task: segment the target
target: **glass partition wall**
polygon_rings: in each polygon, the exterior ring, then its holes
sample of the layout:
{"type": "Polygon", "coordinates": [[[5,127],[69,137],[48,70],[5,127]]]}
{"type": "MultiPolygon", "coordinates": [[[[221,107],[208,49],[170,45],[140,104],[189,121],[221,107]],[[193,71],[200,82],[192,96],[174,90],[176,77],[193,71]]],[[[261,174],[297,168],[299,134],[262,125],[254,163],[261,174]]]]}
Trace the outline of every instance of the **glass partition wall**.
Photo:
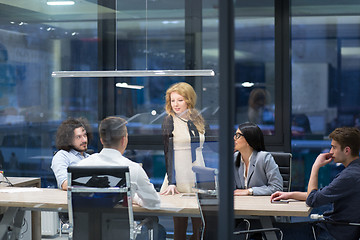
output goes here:
{"type": "MultiPolygon", "coordinates": [[[[97,4],[85,2],[72,6],[48,6],[46,1],[0,1],[0,69],[0,125],[1,129],[0,138],[2,157],[2,168],[7,176],[41,176],[43,186],[55,186],[54,177],[49,166],[55,149],[55,133],[61,121],[69,117],[86,117],[92,124],[95,131],[98,118],[97,81],[90,79],[55,79],[51,77],[51,72],[57,69],[72,70],[96,70],[98,49],[97,44],[98,35],[97,30],[97,4]]],[[[96,148],[98,142],[92,142],[89,147],[96,148]]]]}
{"type": "MultiPolygon", "coordinates": [[[[209,44],[210,39],[207,35],[216,36],[218,26],[204,27],[211,24],[202,15],[207,16],[211,22],[217,15],[217,10],[211,8],[215,2],[187,1],[161,3],[157,1],[139,1],[129,5],[127,1],[117,1],[116,21],[114,25],[116,36],[115,48],[117,53],[114,64],[115,69],[120,70],[183,70],[210,69],[217,70],[218,60],[217,54],[212,55],[202,46],[209,44]]],[[[212,134],[216,137],[218,128],[218,77],[179,76],[161,77],[144,76],[146,77],[134,77],[107,79],[102,84],[104,91],[114,91],[109,94],[103,94],[103,115],[117,115],[127,119],[129,135],[128,153],[130,158],[137,162],[141,162],[154,184],[159,189],[164,179],[165,169],[164,149],[161,126],[164,119],[167,114],[165,110],[165,94],[168,87],[177,82],[187,82],[193,86],[197,95],[197,102],[196,107],[212,130],[212,134]],[[139,90],[121,86],[122,83],[144,87],[139,90]],[[109,102],[113,102],[112,109],[106,108],[109,102]]],[[[216,167],[218,166],[218,159],[209,156],[205,158],[206,165],[216,167]]],[[[211,39],[211,50],[216,52],[218,45],[216,39],[211,39]]]]}
{"type": "MultiPolygon", "coordinates": [[[[4,167],[12,175],[20,172],[8,169],[11,154],[14,153],[18,159],[18,167],[25,171],[19,174],[32,174],[27,169],[37,169],[40,165],[48,171],[52,154],[55,150],[54,140],[57,127],[65,118],[82,116],[89,119],[93,126],[95,134],[98,121],[109,115],[118,115],[127,118],[130,137],[129,149],[133,150],[156,151],[147,154],[161,155],[162,145],[160,130],[162,120],[165,115],[164,106],[164,98],[166,89],[175,82],[186,81],[194,87],[198,96],[197,107],[215,133],[219,128],[219,86],[224,79],[219,79],[219,3],[215,1],[131,1],[76,1],[72,6],[48,5],[46,1],[34,0],[13,2],[1,1],[1,32],[2,74],[1,118],[4,129],[1,137],[5,162],[4,167]],[[212,69],[217,74],[213,77],[155,77],[93,78],[89,77],[77,78],[63,78],[51,77],[52,71],[141,70],[191,70],[194,69],[212,69]],[[141,86],[137,90],[123,84],[141,86]],[[30,146],[29,139],[32,145],[38,145],[35,150],[30,146]]],[[[250,4],[245,1],[237,1],[235,5],[235,97],[236,118],[234,130],[240,122],[251,121],[259,124],[268,138],[268,144],[282,143],[271,136],[282,135],[281,114],[275,113],[283,108],[277,106],[277,98],[282,92],[277,92],[275,70],[275,8],[274,3],[260,1],[256,4],[250,4]],[[278,118],[278,126],[274,123],[278,118]]],[[[97,134],[91,145],[95,152],[99,150],[97,134]]],[[[52,174],[43,172],[51,178],[52,174]]]]}
{"type": "MultiPolygon", "coordinates": [[[[360,100],[358,95],[360,75],[360,42],[359,13],[360,3],[356,1],[342,1],[342,2],[327,0],[320,3],[293,0],[291,5],[292,19],[291,43],[292,47],[292,140],[293,166],[293,190],[305,191],[308,181],[312,165],[317,155],[321,152],[329,151],[331,147],[328,136],[336,127],[349,126],[359,127],[359,106],[360,100]]],[[[338,172],[342,170],[343,166],[332,163],[321,169],[319,175],[319,186],[326,186],[338,172]]]]}
{"type": "Polygon", "coordinates": [[[247,3],[249,1],[237,1],[235,16],[235,49],[234,53],[235,57],[236,101],[236,111],[238,123],[249,121],[259,125],[266,135],[275,135],[275,37],[275,7],[273,1],[268,1],[265,5],[261,6],[247,3]]]}
{"type": "MultiPolygon", "coordinates": [[[[90,146],[96,152],[101,149],[96,128],[100,120],[107,116],[116,115],[128,119],[129,145],[126,154],[135,161],[142,162],[152,181],[159,187],[165,174],[165,167],[161,129],[161,124],[165,115],[165,91],[172,83],[184,81],[190,83],[196,91],[198,98],[196,107],[204,117],[216,136],[218,128],[218,77],[139,77],[107,78],[97,77],[65,78],[51,77],[52,71],[145,70],[181,70],[212,69],[218,72],[218,10],[216,1],[179,1],[77,1],[72,5],[48,5],[46,1],[35,0],[31,1],[1,1],[1,35],[0,39],[1,61],[1,132],[0,137],[2,154],[4,159],[3,168],[8,176],[42,176],[44,186],[55,186],[55,180],[50,168],[51,160],[55,149],[55,135],[57,128],[62,121],[70,117],[85,117],[91,122],[95,134],[90,146]],[[129,88],[130,84],[141,88],[129,88]]],[[[213,167],[219,165],[211,159],[213,167]]]]}
{"type": "MultiPolygon", "coordinates": [[[[165,91],[173,83],[183,81],[191,84],[195,89],[198,99],[196,107],[209,125],[216,140],[221,132],[220,93],[221,86],[231,86],[226,74],[220,72],[220,7],[223,2],[214,0],[209,1],[121,0],[80,0],[69,6],[48,5],[46,0],[28,0],[8,1],[0,0],[0,162],[6,176],[41,176],[43,187],[55,187],[55,180],[50,166],[55,147],[55,134],[60,123],[69,117],[86,117],[92,125],[95,135],[89,147],[97,153],[102,147],[98,140],[97,127],[101,119],[111,115],[120,116],[128,120],[129,144],[125,155],[142,165],[158,190],[166,173],[161,128],[165,113],[165,91]],[[147,70],[190,70],[211,69],[216,72],[214,77],[109,77],[55,78],[50,75],[54,71],[147,70]]],[[[350,0],[340,2],[329,0],[319,3],[312,1],[250,1],[237,0],[231,1],[234,6],[234,88],[224,90],[226,97],[231,91],[234,95],[234,133],[239,123],[250,121],[258,123],[265,135],[265,143],[268,150],[293,152],[292,190],[304,190],[314,157],[321,151],[327,151],[329,141],[325,138],[335,127],[347,125],[359,127],[359,98],[357,93],[359,76],[359,24],[358,1],[350,0]]],[[[222,158],[217,147],[204,150],[206,165],[211,167],[230,166],[233,159],[222,158]]],[[[341,167],[335,165],[323,170],[321,184],[326,184],[341,167]]],[[[233,136],[227,136],[230,140],[231,145],[233,136]]]]}

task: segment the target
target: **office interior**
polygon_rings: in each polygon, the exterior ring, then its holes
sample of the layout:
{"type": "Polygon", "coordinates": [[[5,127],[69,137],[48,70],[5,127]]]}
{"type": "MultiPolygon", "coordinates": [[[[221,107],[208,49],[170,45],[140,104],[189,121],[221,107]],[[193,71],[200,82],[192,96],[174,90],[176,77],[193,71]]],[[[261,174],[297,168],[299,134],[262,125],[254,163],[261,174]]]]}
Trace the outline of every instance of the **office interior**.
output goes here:
{"type": "MultiPolygon", "coordinates": [[[[230,186],[231,176],[226,176],[232,169],[233,134],[240,123],[250,121],[257,123],[265,135],[265,145],[269,151],[289,152],[293,154],[291,190],[305,191],[313,162],[319,153],[329,151],[330,141],[327,136],[335,127],[348,126],[360,127],[360,28],[359,1],[353,0],[336,1],[332,0],[313,1],[305,0],[256,0],[252,1],[180,0],[74,0],[72,5],[48,5],[49,0],[0,0],[0,159],[5,176],[23,176],[40,177],[43,188],[56,188],[56,182],[50,166],[55,147],[55,133],[60,123],[69,117],[85,117],[91,122],[95,136],[89,147],[96,152],[101,150],[97,132],[98,123],[105,117],[115,115],[125,118],[128,122],[129,143],[125,156],[142,164],[155,187],[159,190],[165,176],[165,164],[160,124],[165,116],[165,91],[171,84],[182,81],[190,83],[194,88],[198,97],[197,107],[219,140],[218,151],[205,153],[206,164],[220,169],[220,186],[230,186]],[[186,76],[182,74],[175,76],[150,76],[150,70],[214,70],[215,76],[186,76]],[[145,76],[92,76],[92,71],[121,71],[145,71],[145,76]],[[80,71],[90,73],[84,77],[59,77],[51,75],[55,71],[80,71]]],[[[329,164],[320,170],[319,181],[320,187],[328,184],[343,167],[335,164],[329,164]]],[[[222,222],[230,223],[232,215],[220,215],[222,222]]],[[[232,224],[223,224],[220,231],[230,232],[232,224]]],[[[220,196],[221,203],[225,204],[232,197],[220,196]]],[[[222,194],[230,195],[233,190],[229,187],[222,194]]]]}

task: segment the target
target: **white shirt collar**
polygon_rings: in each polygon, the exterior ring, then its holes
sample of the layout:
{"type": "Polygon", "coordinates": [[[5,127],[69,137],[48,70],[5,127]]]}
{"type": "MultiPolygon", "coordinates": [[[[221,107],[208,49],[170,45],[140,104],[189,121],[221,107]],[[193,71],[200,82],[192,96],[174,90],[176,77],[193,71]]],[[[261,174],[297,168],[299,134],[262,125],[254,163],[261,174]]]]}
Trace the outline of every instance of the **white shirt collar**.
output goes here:
{"type": "Polygon", "coordinates": [[[250,161],[252,157],[253,153],[254,152],[252,152],[249,158],[249,163],[247,169],[245,167],[246,166],[244,162],[242,155],[241,157],[241,161],[244,165],[244,171],[243,173],[244,181],[245,189],[249,188],[247,186],[248,179],[247,177],[249,173],[250,161]]]}

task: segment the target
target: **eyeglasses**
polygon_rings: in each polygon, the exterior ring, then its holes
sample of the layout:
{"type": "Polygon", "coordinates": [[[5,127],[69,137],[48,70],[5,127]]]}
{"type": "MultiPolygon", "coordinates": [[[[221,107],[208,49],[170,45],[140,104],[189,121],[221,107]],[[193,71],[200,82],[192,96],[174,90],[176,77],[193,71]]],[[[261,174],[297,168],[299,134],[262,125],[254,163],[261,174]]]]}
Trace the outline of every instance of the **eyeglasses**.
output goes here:
{"type": "Polygon", "coordinates": [[[245,136],[241,133],[237,132],[234,134],[234,138],[237,139],[238,139],[242,136],[245,136]]]}

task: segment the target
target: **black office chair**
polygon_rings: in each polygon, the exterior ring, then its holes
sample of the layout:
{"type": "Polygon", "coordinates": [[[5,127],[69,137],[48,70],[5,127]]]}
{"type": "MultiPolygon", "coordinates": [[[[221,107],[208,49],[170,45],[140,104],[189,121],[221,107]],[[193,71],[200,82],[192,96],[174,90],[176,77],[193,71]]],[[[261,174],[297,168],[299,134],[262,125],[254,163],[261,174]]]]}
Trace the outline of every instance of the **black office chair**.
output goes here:
{"type": "MultiPolygon", "coordinates": [[[[60,221],[60,232],[63,233],[68,233],[69,229],[69,217],[67,212],[59,212],[58,214],[60,221]]],[[[85,152],[90,155],[94,153],[94,150],[92,149],[87,149],[85,152]]],[[[53,157],[58,151],[60,150],[55,150],[53,153],[53,157]]]]}
{"type": "Polygon", "coordinates": [[[80,240],[86,240],[135,239],[137,234],[141,232],[141,225],[136,227],[134,223],[130,185],[129,167],[117,167],[113,166],[109,167],[89,166],[68,166],[68,207],[70,231],[69,234],[69,239],[80,240]]]}
{"type": "MultiPolygon", "coordinates": [[[[310,217],[317,221],[310,222],[314,239],[317,240],[317,224],[319,223],[323,223],[331,225],[339,225],[350,228],[354,228],[358,229],[355,231],[357,232],[353,237],[357,239],[360,239],[360,223],[350,222],[344,222],[334,221],[327,219],[324,218],[323,215],[315,214],[311,214],[310,217]]],[[[344,232],[348,232],[348,229],[344,228],[344,232]]]]}
{"type": "Polygon", "coordinates": [[[271,152],[272,155],[279,168],[281,176],[282,176],[283,180],[283,191],[286,192],[290,191],[291,187],[291,177],[292,159],[292,155],[291,153],[275,152],[271,152]]]}
{"type": "MultiPolygon", "coordinates": [[[[291,179],[292,159],[292,155],[291,153],[277,152],[270,152],[272,155],[279,168],[280,173],[283,179],[283,191],[285,192],[289,192],[291,188],[291,179]]],[[[282,222],[287,223],[291,222],[291,217],[287,216],[275,216],[274,218],[276,222],[282,222]]]]}
{"type": "MultiPolygon", "coordinates": [[[[202,240],[204,239],[208,240],[217,239],[218,231],[217,233],[218,225],[218,182],[217,177],[218,173],[217,169],[198,166],[194,166],[192,169],[195,174],[196,180],[196,185],[195,190],[197,198],[202,221],[203,227],[202,225],[201,238],[202,240]]],[[[280,239],[282,239],[282,231],[278,228],[272,228],[254,229],[250,230],[250,224],[247,225],[247,230],[237,231],[234,232],[234,235],[246,235],[246,239],[249,234],[257,233],[272,232],[279,232],[280,236],[280,239]]]]}

